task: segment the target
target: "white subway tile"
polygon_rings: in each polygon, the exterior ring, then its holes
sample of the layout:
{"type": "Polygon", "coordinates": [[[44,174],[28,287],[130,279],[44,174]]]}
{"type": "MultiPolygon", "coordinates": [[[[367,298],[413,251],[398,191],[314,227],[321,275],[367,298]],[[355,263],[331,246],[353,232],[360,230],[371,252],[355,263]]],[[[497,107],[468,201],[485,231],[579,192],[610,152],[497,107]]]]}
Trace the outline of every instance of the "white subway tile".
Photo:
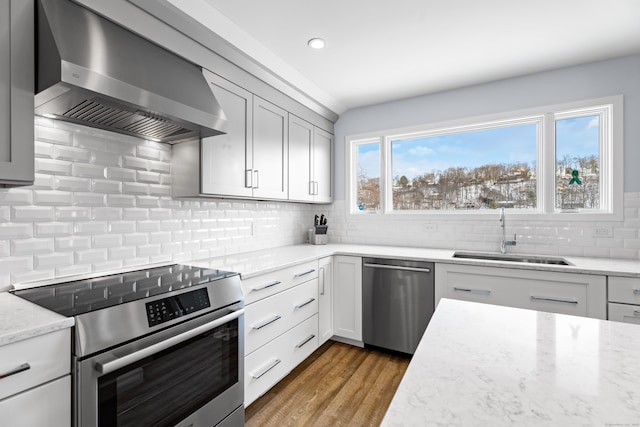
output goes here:
{"type": "Polygon", "coordinates": [[[638,259],[638,250],[636,249],[624,248],[611,248],[610,252],[610,256],[613,258],[626,259],[638,259]]]}
{"type": "Polygon", "coordinates": [[[171,254],[178,253],[182,252],[182,243],[180,242],[173,242],[169,243],[165,243],[161,245],[162,251],[162,253],[171,254]]]}
{"type": "Polygon", "coordinates": [[[78,192],[73,195],[74,204],[80,206],[106,206],[106,195],[97,193],[82,193],[78,192]]]}
{"type": "Polygon", "coordinates": [[[73,162],[83,162],[88,163],[90,159],[90,152],[85,149],[72,147],[62,146],[55,146],[54,149],[53,157],[59,160],[65,160],[73,162]]]}
{"type": "Polygon", "coordinates": [[[92,151],[90,157],[90,162],[94,164],[119,167],[122,162],[122,157],[119,153],[115,153],[100,151],[92,151]]]}
{"type": "Polygon", "coordinates": [[[0,189],[0,205],[28,205],[32,203],[32,191],[28,190],[20,189],[0,189]]]}
{"type": "Polygon", "coordinates": [[[136,181],[154,184],[159,184],[161,180],[160,178],[160,174],[156,172],[140,171],[136,171],[136,181]]]}
{"type": "Polygon", "coordinates": [[[146,245],[142,245],[137,247],[137,256],[140,257],[146,257],[157,256],[161,254],[161,248],[160,244],[150,244],[146,245]]]}
{"type": "Polygon", "coordinates": [[[208,249],[215,248],[217,245],[217,239],[213,238],[209,238],[205,239],[202,239],[201,242],[201,248],[204,249],[208,249]]]}
{"type": "Polygon", "coordinates": [[[0,271],[3,274],[7,274],[20,273],[33,270],[33,256],[11,256],[7,257],[0,258],[0,271]]]}
{"type": "Polygon", "coordinates": [[[150,195],[163,197],[163,196],[168,197],[171,195],[171,187],[168,185],[160,185],[150,184],[149,187],[149,193],[150,195]]]}
{"type": "Polygon", "coordinates": [[[90,236],[67,236],[63,237],[55,237],[55,247],[56,251],[66,251],[87,249],[90,248],[91,242],[90,236]]]}
{"type": "Polygon", "coordinates": [[[45,190],[49,190],[54,189],[55,182],[54,179],[55,178],[53,175],[49,175],[36,173],[34,176],[34,182],[32,186],[29,187],[33,190],[38,189],[45,190]]]}
{"type": "Polygon", "coordinates": [[[78,235],[99,234],[103,234],[107,232],[107,221],[91,221],[89,222],[78,222],[74,224],[74,234],[78,235]]]}
{"type": "Polygon", "coordinates": [[[154,172],[158,172],[166,174],[170,174],[171,170],[171,164],[166,162],[157,161],[153,161],[152,160],[148,161],[149,170],[154,172]]]}
{"type": "Polygon", "coordinates": [[[71,235],[73,231],[73,223],[69,222],[35,222],[34,225],[35,236],[40,237],[53,237],[71,235]]]}
{"type": "Polygon", "coordinates": [[[136,248],[133,246],[128,246],[126,247],[114,247],[108,249],[109,259],[125,259],[134,258],[136,255],[136,248]]]}
{"type": "Polygon", "coordinates": [[[60,206],[55,208],[55,216],[56,220],[61,221],[69,221],[88,220],[92,219],[91,216],[91,212],[90,208],[86,207],[64,206],[60,206]]]}
{"type": "Polygon", "coordinates": [[[36,126],[35,129],[35,139],[39,141],[47,142],[55,144],[72,145],[72,137],[71,132],[65,130],[48,127],[36,126]]]}
{"type": "Polygon", "coordinates": [[[124,267],[125,266],[129,267],[136,266],[140,266],[148,264],[150,262],[148,257],[138,257],[136,258],[127,259],[123,260],[124,267]]]}
{"type": "MultiPolygon", "coordinates": [[[[92,269],[91,270],[91,265],[71,265],[69,266],[58,266],[55,270],[56,277],[60,277],[80,275],[87,274],[91,273],[92,269]]],[[[72,258],[73,263],[73,253],[68,253],[72,258]]]]}
{"type": "Polygon", "coordinates": [[[50,221],[54,219],[54,208],[49,206],[11,206],[12,218],[13,221],[50,221]]]}
{"type": "Polygon", "coordinates": [[[94,220],[109,220],[107,221],[122,220],[122,209],[117,207],[92,207],[91,210],[91,218],[94,220]]]}
{"type": "Polygon", "coordinates": [[[71,175],[72,169],[72,163],[58,160],[38,158],[35,158],[34,162],[35,172],[39,173],[55,175],[71,175]]]}
{"type": "Polygon", "coordinates": [[[111,180],[122,181],[135,181],[136,175],[134,170],[125,169],[114,167],[106,167],[106,178],[111,180]]]}
{"type": "Polygon", "coordinates": [[[186,219],[182,221],[182,228],[186,230],[196,230],[200,228],[201,228],[200,220],[196,219],[186,219]]]}
{"type": "Polygon", "coordinates": [[[131,195],[119,194],[107,194],[107,205],[111,207],[135,207],[135,196],[131,195]]]}
{"type": "Polygon", "coordinates": [[[125,263],[121,260],[110,260],[108,261],[91,264],[92,272],[98,272],[109,271],[121,268],[125,266],[125,263]]]}
{"type": "Polygon", "coordinates": [[[139,208],[155,208],[159,207],[159,201],[157,197],[147,196],[135,196],[136,198],[136,206],[139,208]]]}
{"type": "Polygon", "coordinates": [[[200,240],[209,238],[209,230],[205,229],[196,229],[198,230],[193,230],[191,234],[191,238],[195,240],[200,240]]]}
{"type": "Polygon", "coordinates": [[[78,191],[90,191],[91,180],[85,178],[65,176],[55,176],[54,185],[57,190],[78,191]]]}
{"type": "Polygon", "coordinates": [[[171,175],[167,174],[163,174],[162,176],[161,174],[161,181],[160,183],[165,186],[171,186],[172,181],[171,179],[171,175]]]}
{"type": "Polygon", "coordinates": [[[169,254],[159,254],[161,255],[151,256],[149,258],[149,262],[151,263],[170,262],[171,260],[171,255],[169,254]]]}
{"type": "Polygon", "coordinates": [[[122,192],[122,183],[118,181],[103,180],[95,179],[91,183],[91,191],[98,193],[109,194],[117,194],[122,192]]]}
{"type": "Polygon", "coordinates": [[[177,231],[181,229],[182,225],[182,221],[178,220],[163,220],[160,225],[160,229],[163,231],[177,231]]]}
{"type": "Polygon", "coordinates": [[[180,201],[176,199],[175,200],[170,198],[171,197],[161,197],[160,200],[160,206],[161,208],[174,209],[180,208],[180,201]]]}
{"type": "Polygon", "coordinates": [[[146,220],[149,218],[149,210],[142,208],[123,208],[123,220],[133,220],[137,221],[146,220]]]}
{"type": "Polygon", "coordinates": [[[18,272],[11,274],[11,279],[12,283],[17,284],[27,283],[36,281],[49,280],[55,278],[55,271],[53,268],[48,270],[35,270],[24,272],[18,272]]]}
{"type": "Polygon", "coordinates": [[[191,238],[191,231],[189,230],[179,230],[177,231],[173,231],[172,233],[174,242],[175,241],[183,241],[190,240],[191,238]]]}
{"type": "Polygon", "coordinates": [[[92,237],[92,244],[93,248],[107,248],[120,247],[122,244],[122,235],[116,234],[105,234],[101,235],[96,235],[92,237]]]}
{"type": "Polygon", "coordinates": [[[53,146],[52,144],[38,141],[35,141],[34,148],[34,156],[42,158],[52,158],[54,154],[53,146]]]}
{"type": "Polygon", "coordinates": [[[160,208],[151,208],[149,211],[149,218],[155,220],[166,220],[171,219],[171,211],[170,209],[160,208]]]}
{"type": "Polygon", "coordinates": [[[127,246],[137,246],[144,245],[148,244],[148,238],[149,240],[148,234],[144,233],[132,233],[124,235],[123,244],[127,246]]]}
{"type": "Polygon", "coordinates": [[[149,188],[148,184],[133,182],[123,182],[123,193],[131,194],[146,195],[149,193],[149,188]]]}
{"type": "Polygon", "coordinates": [[[100,165],[87,164],[77,163],[72,164],[72,173],[74,176],[90,178],[96,178],[100,179],[106,177],[105,167],[100,165]]]}
{"type": "Polygon", "coordinates": [[[155,232],[160,230],[160,222],[155,220],[143,220],[137,222],[137,231],[140,232],[155,232]]]}
{"type": "Polygon", "coordinates": [[[161,153],[158,149],[144,145],[138,145],[137,148],[137,157],[154,160],[160,160],[161,158],[161,153]]]}
{"type": "Polygon", "coordinates": [[[151,232],[149,235],[150,240],[150,243],[156,244],[163,243],[169,243],[172,241],[172,237],[171,232],[165,231],[159,231],[155,232],[151,232]]]}
{"type": "Polygon", "coordinates": [[[71,192],[62,191],[37,190],[33,192],[33,201],[35,205],[60,206],[67,206],[73,204],[73,197],[71,192]]]}
{"type": "Polygon", "coordinates": [[[90,264],[99,263],[107,260],[107,249],[88,249],[90,250],[75,251],[75,257],[74,262],[77,264],[90,264]]]}
{"type": "Polygon", "coordinates": [[[13,239],[11,242],[11,254],[15,256],[40,254],[53,252],[54,248],[54,242],[53,238],[32,238],[28,239],[13,239]]]}
{"type": "Polygon", "coordinates": [[[206,249],[198,249],[200,250],[195,250],[191,252],[190,257],[193,260],[200,260],[204,259],[209,258],[209,251],[206,249]]]}
{"type": "Polygon", "coordinates": [[[128,233],[132,233],[136,231],[136,221],[110,221],[108,228],[109,233],[121,233],[123,234],[128,233]]]}
{"type": "Polygon", "coordinates": [[[43,270],[54,268],[62,268],[69,267],[73,265],[73,252],[57,252],[55,253],[36,255],[34,257],[34,266],[36,269],[43,270]]]}
{"type": "Polygon", "coordinates": [[[148,170],[148,164],[147,160],[130,156],[123,156],[122,161],[122,165],[124,168],[142,170],[148,170]]]}
{"type": "Polygon", "coordinates": [[[10,244],[10,240],[0,240],[0,258],[3,257],[7,257],[11,255],[10,244]]]}

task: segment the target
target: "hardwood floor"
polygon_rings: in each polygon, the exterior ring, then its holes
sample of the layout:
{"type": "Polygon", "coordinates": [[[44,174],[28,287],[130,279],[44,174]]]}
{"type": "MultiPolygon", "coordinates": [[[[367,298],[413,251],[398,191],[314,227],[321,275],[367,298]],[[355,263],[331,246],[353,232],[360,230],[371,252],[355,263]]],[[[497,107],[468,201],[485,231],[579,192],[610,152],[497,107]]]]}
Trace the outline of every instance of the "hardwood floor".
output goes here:
{"type": "Polygon", "coordinates": [[[272,389],[245,409],[245,426],[379,426],[404,373],[409,363],[408,358],[331,341],[322,346],[272,389]]]}

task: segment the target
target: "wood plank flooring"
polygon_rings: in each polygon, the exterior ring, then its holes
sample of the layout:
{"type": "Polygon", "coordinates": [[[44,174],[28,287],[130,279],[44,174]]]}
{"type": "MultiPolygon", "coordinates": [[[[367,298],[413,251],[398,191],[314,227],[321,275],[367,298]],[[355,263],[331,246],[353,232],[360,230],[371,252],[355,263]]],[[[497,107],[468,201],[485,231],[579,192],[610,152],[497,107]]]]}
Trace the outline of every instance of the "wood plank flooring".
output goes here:
{"type": "Polygon", "coordinates": [[[331,341],[322,346],[272,389],[245,409],[245,426],[379,426],[409,363],[408,358],[331,341]]]}

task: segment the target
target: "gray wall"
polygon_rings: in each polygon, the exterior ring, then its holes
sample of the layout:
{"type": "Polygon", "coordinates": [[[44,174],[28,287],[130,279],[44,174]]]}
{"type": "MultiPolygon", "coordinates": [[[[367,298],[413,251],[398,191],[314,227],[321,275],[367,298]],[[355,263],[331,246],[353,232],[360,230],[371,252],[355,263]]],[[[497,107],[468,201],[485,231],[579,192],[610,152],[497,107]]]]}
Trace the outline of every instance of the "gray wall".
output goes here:
{"type": "Polygon", "coordinates": [[[350,110],[341,115],[335,126],[336,144],[335,175],[335,187],[336,200],[345,200],[345,137],[356,134],[483,115],[541,106],[615,95],[624,95],[624,192],[640,192],[640,169],[637,165],[640,160],[640,54],[620,58],[550,71],[427,95],[350,110]]]}

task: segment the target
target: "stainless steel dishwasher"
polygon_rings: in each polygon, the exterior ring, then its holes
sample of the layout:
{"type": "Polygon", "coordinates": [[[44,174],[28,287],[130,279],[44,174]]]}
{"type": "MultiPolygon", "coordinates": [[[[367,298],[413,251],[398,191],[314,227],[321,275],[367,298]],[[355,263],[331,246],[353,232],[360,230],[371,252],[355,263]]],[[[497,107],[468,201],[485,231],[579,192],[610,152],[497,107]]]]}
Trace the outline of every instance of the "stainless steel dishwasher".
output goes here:
{"type": "Polygon", "coordinates": [[[434,264],[430,262],[372,258],[363,258],[363,340],[365,344],[409,354],[414,353],[421,338],[434,311],[434,264]]]}

